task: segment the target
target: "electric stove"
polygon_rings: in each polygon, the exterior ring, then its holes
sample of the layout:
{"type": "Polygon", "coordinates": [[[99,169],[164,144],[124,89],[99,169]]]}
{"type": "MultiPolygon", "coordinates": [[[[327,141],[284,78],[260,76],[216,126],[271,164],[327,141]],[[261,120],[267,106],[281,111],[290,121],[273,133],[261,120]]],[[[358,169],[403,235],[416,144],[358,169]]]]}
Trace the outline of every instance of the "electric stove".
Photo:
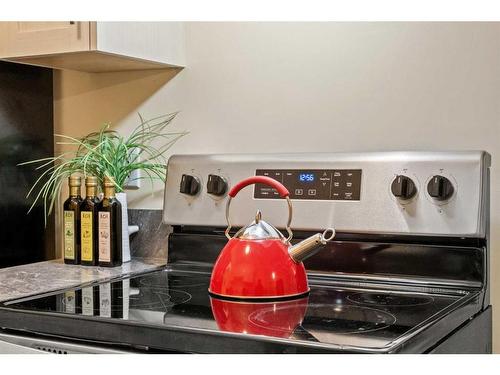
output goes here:
{"type": "MultiPolygon", "coordinates": [[[[175,156],[170,159],[165,196],[164,221],[174,228],[168,239],[168,266],[163,270],[4,303],[0,308],[0,324],[11,333],[29,335],[31,340],[49,339],[109,348],[115,350],[149,352],[237,353],[491,353],[491,307],[489,301],[489,210],[489,155],[483,152],[449,152],[443,153],[400,152],[396,153],[259,155],[213,155],[175,156]],[[336,239],[305,262],[311,291],[307,296],[297,299],[248,301],[214,298],[208,292],[211,268],[225,242],[223,209],[227,187],[252,173],[272,176],[287,186],[296,207],[293,226],[295,241],[305,238],[317,229],[333,225],[337,231],[336,239]]],[[[234,227],[243,226],[257,207],[275,223],[283,222],[284,210],[273,190],[262,185],[240,192],[248,198],[234,204],[234,227]]]]}

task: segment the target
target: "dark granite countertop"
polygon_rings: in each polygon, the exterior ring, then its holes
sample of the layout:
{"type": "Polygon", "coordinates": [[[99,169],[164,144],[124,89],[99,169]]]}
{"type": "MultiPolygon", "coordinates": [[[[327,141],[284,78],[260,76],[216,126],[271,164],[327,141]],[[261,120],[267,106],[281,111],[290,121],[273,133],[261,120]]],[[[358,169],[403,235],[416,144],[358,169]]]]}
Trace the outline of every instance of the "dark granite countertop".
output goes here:
{"type": "Polygon", "coordinates": [[[47,261],[0,269],[0,302],[68,288],[92,283],[98,281],[104,281],[122,276],[136,274],[155,270],[163,267],[167,264],[165,259],[148,258],[134,258],[130,262],[125,263],[121,266],[112,268],[66,265],[62,260],[57,260],[47,261]]]}

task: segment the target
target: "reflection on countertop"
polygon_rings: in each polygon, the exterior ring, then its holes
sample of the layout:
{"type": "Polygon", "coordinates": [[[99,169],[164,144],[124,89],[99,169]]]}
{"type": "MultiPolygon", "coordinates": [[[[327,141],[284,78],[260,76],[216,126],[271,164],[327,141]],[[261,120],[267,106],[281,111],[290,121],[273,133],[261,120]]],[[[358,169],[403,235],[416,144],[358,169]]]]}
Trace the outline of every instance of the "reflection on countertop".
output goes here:
{"type": "Polygon", "coordinates": [[[166,264],[166,259],[147,258],[133,258],[131,262],[125,263],[121,266],[112,268],[79,266],[67,265],[61,260],[57,260],[47,261],[0,269],[0,302],[68,288],[116,278],[120,276],[132,275],[154,270],[164,267],[166,264]]]}

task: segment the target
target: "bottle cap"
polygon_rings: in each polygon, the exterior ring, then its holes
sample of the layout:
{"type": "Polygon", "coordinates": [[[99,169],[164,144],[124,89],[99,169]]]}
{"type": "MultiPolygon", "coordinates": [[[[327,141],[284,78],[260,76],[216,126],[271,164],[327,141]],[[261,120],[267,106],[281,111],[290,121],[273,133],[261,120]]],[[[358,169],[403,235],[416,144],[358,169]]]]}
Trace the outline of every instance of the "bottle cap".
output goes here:
{"type": "Polygon", "coordinates": [[[104,186],[107,187],[115,187],[115,183],[112,181],[110,177],[106,176],[104,178],[104,186]]]}
{"type": "Polygon", "coordinates": [[[96,186],[98,185],[98,181],[97,177],[93,176],[87,176],[86,179],[86,186],[96,186]]]}
{"type": "Polygon", "coordinates": [[[69,186],[76,187],[82,186],[81,185],[81,178],[80,176],[72,175],[69,178],[69,186]]]}

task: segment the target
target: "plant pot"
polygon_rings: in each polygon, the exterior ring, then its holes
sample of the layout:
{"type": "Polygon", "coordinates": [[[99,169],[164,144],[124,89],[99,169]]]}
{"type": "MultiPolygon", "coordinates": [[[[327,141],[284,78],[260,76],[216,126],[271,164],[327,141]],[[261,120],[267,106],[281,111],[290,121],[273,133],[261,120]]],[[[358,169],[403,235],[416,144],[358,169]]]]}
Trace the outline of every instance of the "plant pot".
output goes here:
{"type": "Polygon", "coordinates": [[[123,263],[131,261],[130,246],[130,242],[129,235],[134,232],[136,232],[138,228],[134,226],[129,228],[128,221],[127,193],[121,192],[116,194],[116,199],[120,202],[122,210],[122,261],[123,263]]]}

